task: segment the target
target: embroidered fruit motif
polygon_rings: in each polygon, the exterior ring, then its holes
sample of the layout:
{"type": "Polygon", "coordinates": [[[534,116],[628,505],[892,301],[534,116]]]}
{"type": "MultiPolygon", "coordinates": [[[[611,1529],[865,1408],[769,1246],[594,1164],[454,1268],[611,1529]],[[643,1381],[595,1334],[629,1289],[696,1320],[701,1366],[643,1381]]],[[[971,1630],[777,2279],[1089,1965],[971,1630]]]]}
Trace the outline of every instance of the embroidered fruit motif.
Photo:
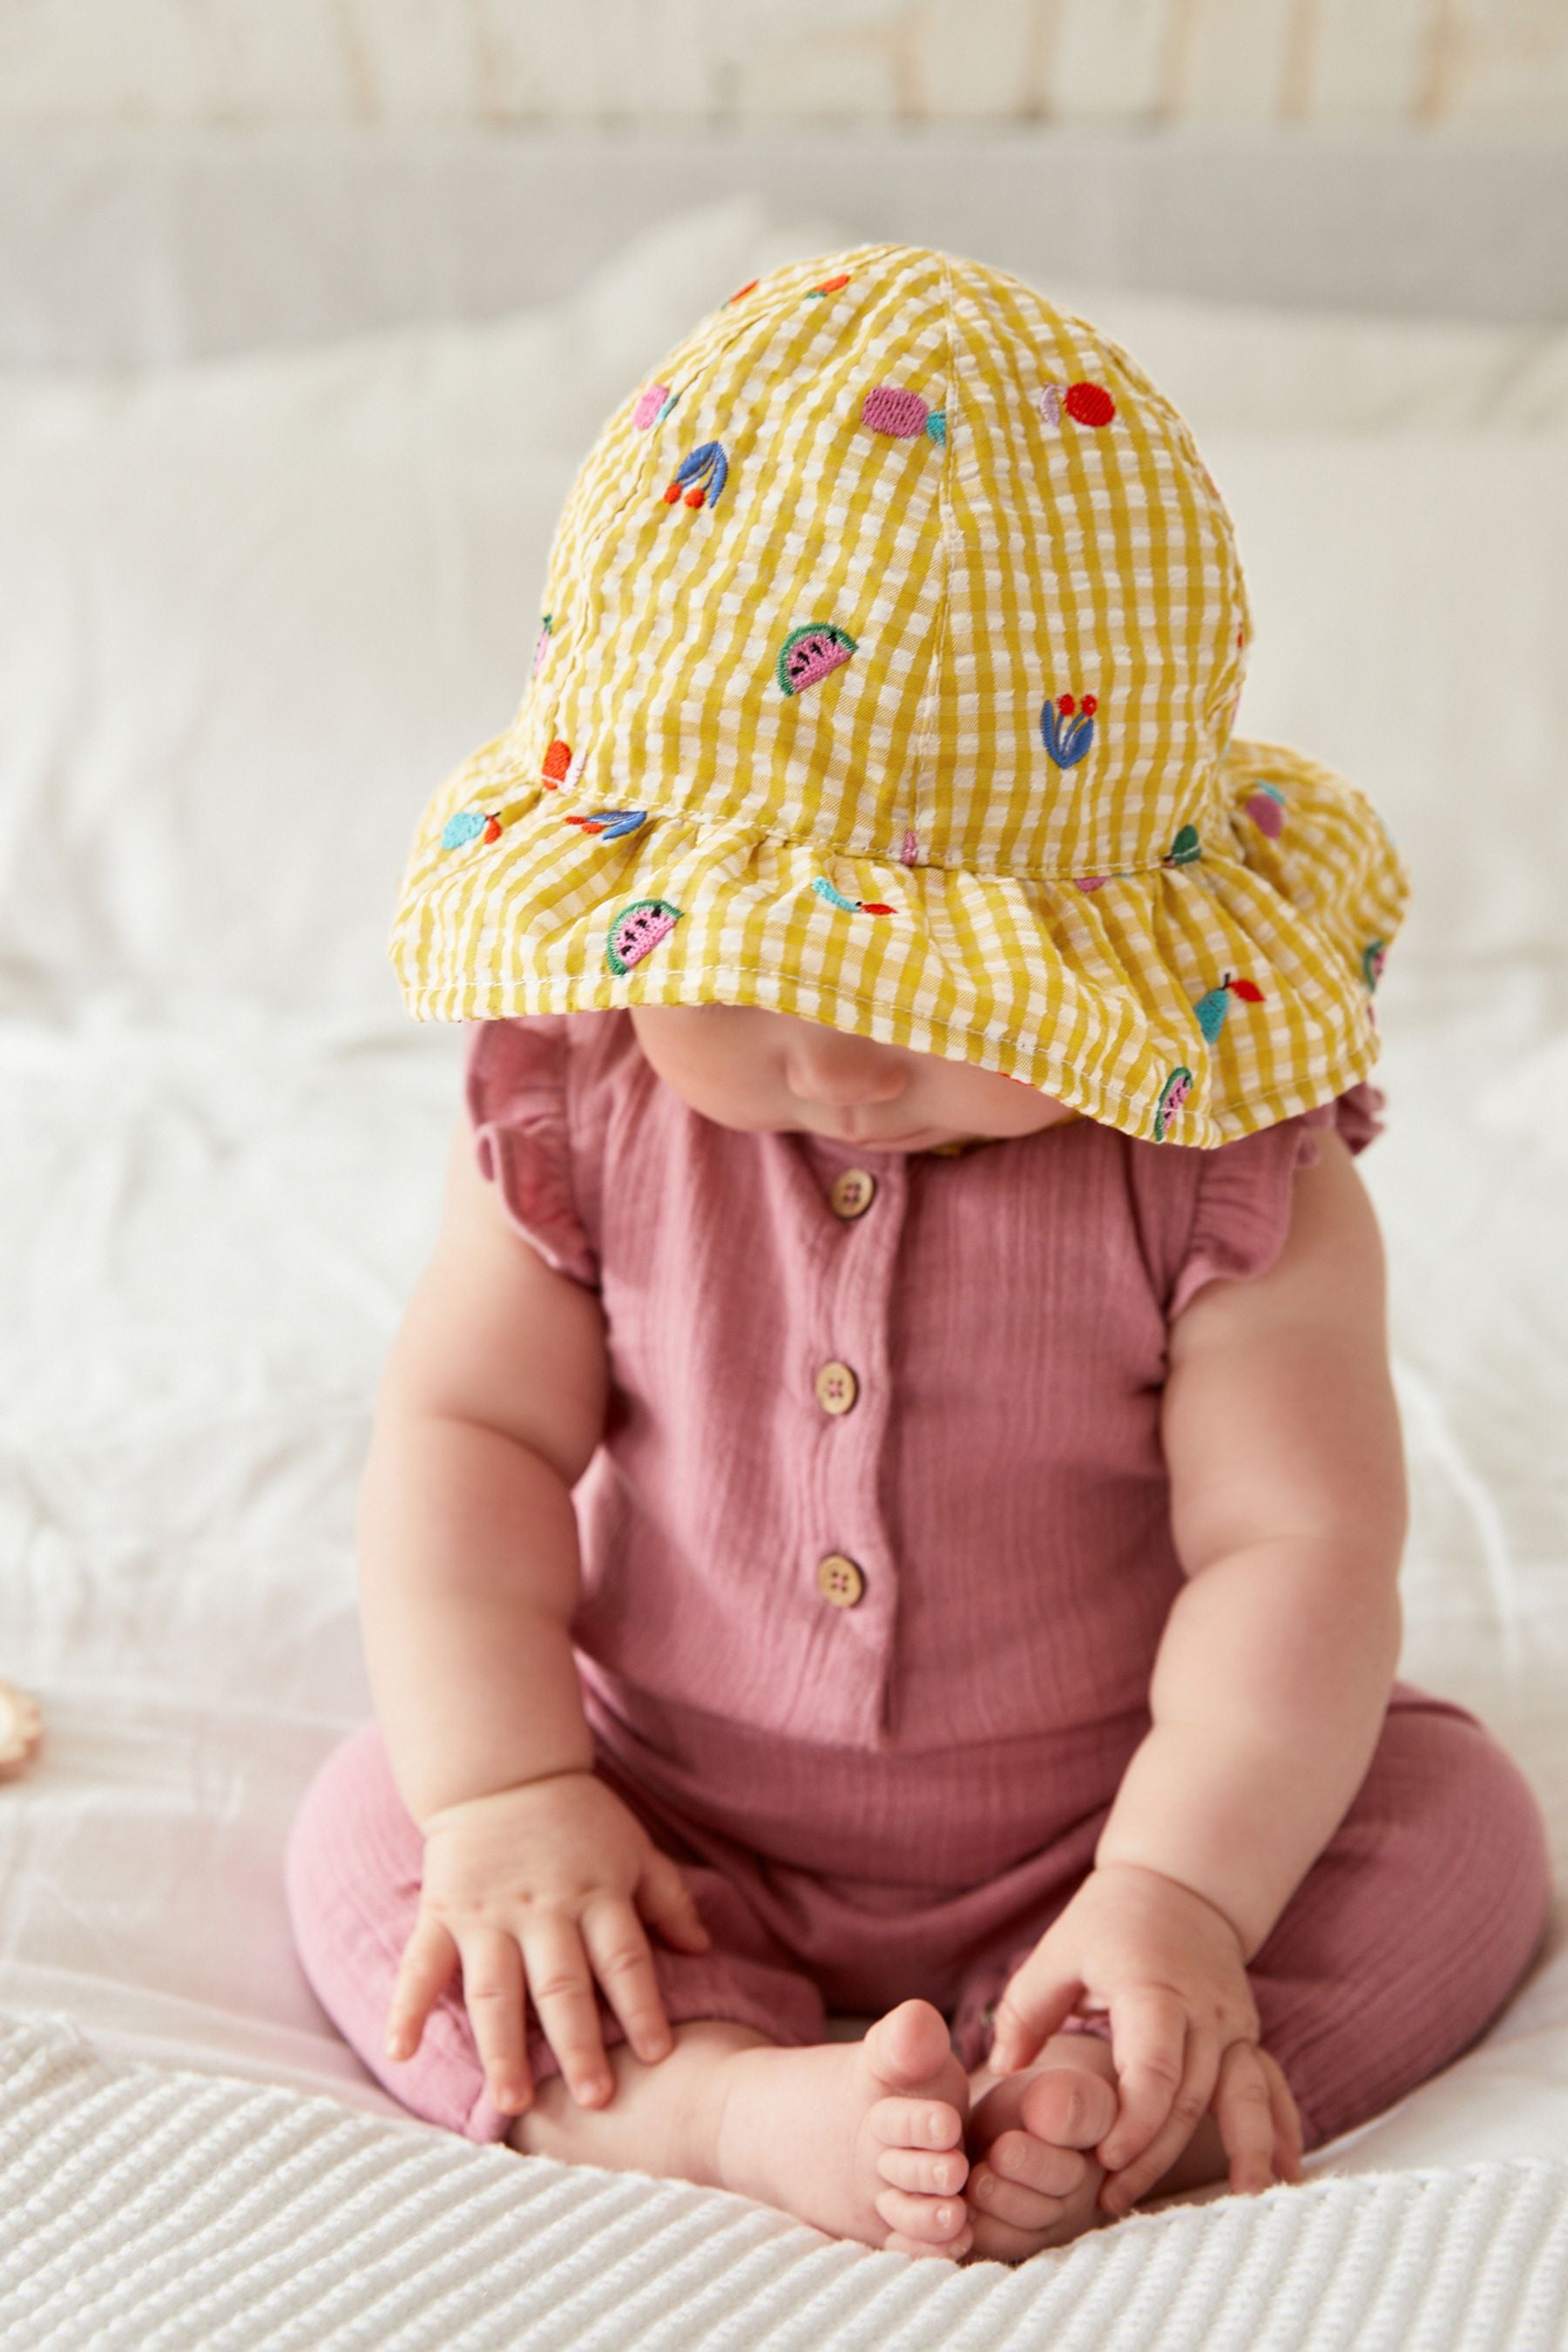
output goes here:
{"type": "Polygon", "coordinates": [[[673,929],[684,911],[663,898],[635,900],[617,912],[611,924],[605,951],[605,963],[611,971],[621,975],[645,958],[673,929]]]}
{"type": "Polygon", "coordinates": [[[846,631],[833,625],[815,624],[797,628],[786,638],[777,658],[776,676],[783,693],[788,698],[816,683],[847,662],[858,649],[858,643],[846,631]]]}
{"type": "Polygon", "coordinates": [[[1387,941],[1380,938],[1370,941],[1363,951],[1363,968],[1369,990],[1375,992],[1384,969],[1387,951],[1387,941]]]}
{"type": "Polygon", "coordinates": [[[839,290],[849,282],[849,274],[842,273],[829,278],[809,291],[804,299],[821,299],[826,295],[839,290]]]}
{"type": "Polygon", "coordinates": [[[1154,1140],[1164,1140],[1171,1123],[1184,1108],[1192,1091],[1194,1081],[1193,1072],[1184,1066],[1179,1066],[1170,1073],[1162,1090],[1154,1118],[1154,1140]]]}
{"type": "Polygon", "coordinates": [[[1272,840],[1278,839],[1282,832],[1284,822],[1284,797],[1282,793],[1273,785],[1260,782],[1245,804],[1246,812],[1267,837],[1272,840]]]}
{"type": "Polygon", "coordinates": [[[1073,421],[1092,427],[1104,427],[1116,416],[1115,402],[1105,387],[1082,380],[1064,388],[1053,383],[1047,383],[1037,395],[1037,405],[1044,420],[1054,427],[1059,426],[1064,411],[1073,421]]]}
{"type": "Polygon", "coordinates": [[[678,403],[681,394],[661,383],[655,383],[642,392],[634,409],[631,421],[635,429],[647,430],[663,420],[678,403]]]}
{"type": "Polygon", "coordinates": [[[910,389],[879,384],[865,394],[859,423],[876,433],[891,437],[911,439],[924,434],[940,446],[945,444],[945,412],[932,410],[923,397],[910,389]]]}
{"type": "Polygon", "coordinates": [[[814,890],[834,906],[845,911],[864,911],[878,915],[887,915],[896,911],[893,906],[879,902],[862,902],[850,899],[841,894],[824,877],[818,877],[812,886],[814,890]]]}
{"type": "Polygon", "coordinates": [[[537,677],[542,667],[548,649],[552,631],[552,616],[548,614],[543,616],[535,647],[532,669],[532,677],[537,677]]]}
{"type": "Polygon", "coordinates": [[[698,446],[680,460],[674,478],[662,494],[665,503],[673,505],[681,499],[684,491],[684,502],[689,509],[700,509],[706,501],[710,507],[716,505],[727,480],[728,462],[721,444],[715,441],[698,446]]]}
{"type": "Polygon", "coordinates": [[[492,814],[469,810],[459,813],[447,819],[440,835],[441,845],[448,850],[461,846],[480,835],[486,842],[494,842],[502,829],[499,819],[492,814]]]}
{"type": "Polygon", "coordinates": [[[1064,770],[1074,766],[1084,758],[1094,741],[1094,716],[1099,707],[1096,697],[1084,696],[1080,709],[1072,694],[1063,694],[1053,702],[1048,698],[1041,710],[1040,726],[1044,745],[1054,762],[1064,770]]]}
{"type": "Polygon", "coordinates": [[[575,780],[583,762],[583,755],[580,751],[574,759],[569,744],[558,738],[552,740],[545,752],[542,769],[542,780],[547,788],[557,789],[564,782],[575,780]]]}
{"type": "Polygon", "coordinates": [[[637,831],[647,820],[647,812],[639,809],[628,810],[606,810],[566,816],[563,822],[579,826],[587,834],[601,835],[611,840],[637,831]]]}
{"type": "Polygon", "coordinates": [[[1188,824],[1181,827],[1162,864],[1169,866],[1183,866],[1197,861],[1202,856],[1199,835],[1194,825],[1188,824]]]}
{"type": "Polygon", "coordinates": [[[1199,1027],[1205,1038],[1211,1041],[1218,1035],[1227,1016],[1232,995],[1248,1003],[1264,1002],[1263,992],[1252,981],[1234,978],[1227,971],[1217,987],[1208,992],[1197,1001],[1194,1010],[1199,1027]]]}
{"type": "Polygon", "coordinates": [[[739,301],[754,290],[760,280],[753,278],[740,289],[728,299],[728,304],[739,301]]]}
{"type": "Polygon", "coordinates": [[[900,862],[907,866],[912,866],[918,862],[919,846],[917,835],[913,829],[906,829],[900,855],[900,862]]]}

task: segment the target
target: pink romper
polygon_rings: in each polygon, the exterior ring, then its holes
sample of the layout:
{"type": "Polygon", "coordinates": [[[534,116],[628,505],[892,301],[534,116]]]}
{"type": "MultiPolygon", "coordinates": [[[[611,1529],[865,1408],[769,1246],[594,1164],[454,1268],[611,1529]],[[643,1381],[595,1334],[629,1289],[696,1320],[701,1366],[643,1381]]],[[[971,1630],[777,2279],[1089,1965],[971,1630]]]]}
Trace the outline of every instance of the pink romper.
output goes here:
{"type": "MultiPolygon", "coordinates": [[[[657,1077],[622,1011],[475,1024],[467,1083],[479,1159],[514,1224],[554,1267],[601,1296],[613,1378],[605,1438],[575,1489],[584,1580],[573,1633],[599,1772],[685,1870],[714,1941],[696,1958],[652,1942],[668,2017],[738,2019],[783,2043],[822,2040],[826,2009],[869,2015],[918,1993],[943,2010],[967,2068],[985,2054],[989,2010],[1010,1971],[1081,1884],[1124,1767],[1145,1731],[1152,1663],[1182,1573],[1172,1542],[1159,1421],[1169,1321],[1207,1278],[1258,1274],[1283,1246],[1295,1169],[1318,1156],[1311,1129],[1334,1120],[1355,1151],[1378,1133],[1383,1098],[1373,1087],[1213,1151],[1143,1142],[1087,1119],[951,1153],[879,1151],[795,1133],[739,1133],[703,1118],[657,1077]]],[[[1533,1793],[1509,1755],[1468,1711],[1400,1683],[1362,1790],[1250,1967],[1265,2042],[1287,2072],[1312,2147],[1378,2113],[1472,2042],[1514,1992],[1542,1938],[1551,1895],[1545,1834],[1533,1793]]],[[[397,1793],[374,1720],[329,1755],[306,1796],[288,1849],[288,1892],[298,1950],[321,2002],[370,2069],[413,2113],[479,2140],[502,2136],[456,1982],[403,2065],[382,2052],[391,1985],[417,1907],[423,1843],[397,1793]]],[[[559,2070],[531,2012],[528,2055],[537,2080],[559,2070]]],[[[601,1993],[605,2041],[624,2038],[601,1993]]]]}

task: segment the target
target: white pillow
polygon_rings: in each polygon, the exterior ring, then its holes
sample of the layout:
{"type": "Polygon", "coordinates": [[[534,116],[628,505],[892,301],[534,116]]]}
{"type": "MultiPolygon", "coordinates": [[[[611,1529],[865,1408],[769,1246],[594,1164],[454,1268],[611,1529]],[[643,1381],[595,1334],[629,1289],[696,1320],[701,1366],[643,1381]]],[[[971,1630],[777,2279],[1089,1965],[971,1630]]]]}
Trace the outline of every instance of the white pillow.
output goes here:
{"type": "Polygon", "coordinates": [[[132,379],[26,375],[0,381],[0,991],[29,1000],[109,982],[150,1007],[226,993],[384,1020],[402,1017],[384,945],[399,871],[420,805],[447,768],[509,721],[531,667],[547,551],[563,494],[605,415],[692,322],[763,269],[835,244],[830,225],[772,226],[755,203],[739,198],[660,224],[561,301],[498,323],[401,331],[311,351],[201,362],[132,379]]]}
{"type": "MultiPolygon", "coordinates": [[[[402,1018],[384,947],[396,881],[417,811],[442,774],[509,719],[530,668],[548,543],[564,490],[603,418],[695,319],[762,268],[846,241],[829,223],[776,229],[742,200],[664,223],[561,303],[498,323],[405,331],[310,352],[205,362],[133,380],[22,377],[0,383],[0,986],[44,1001],[109,983],[153,1009],[226,994],[383,1023],[402,1018]]],[[[1568,443],[1560,433],[1274,432],[1205,415],[1201,321],[1193,316],[1185,407],[1236,514],[1258,631],[1240,731],[1289,740],[1342,767],[1376,799],[1417,874],[1416,905],[1401,956],[1556,944],[1568,821],[1556,772],[1568,743],[1568,667],[1560,663],[1568,570],[1568,443]]],[[[1121,297],[1079,303],[1113,334],[1121,297]]],[[[1162,382],[1159,352],[1128,345],[1162,382]]]]}
{"type": "Polygon", "coordinates": [[[1078,311],[1126,348],[1190,421],[1200,441],[1216,430],[1354,433],[1454,428],[1510,432],[1568,427],[1568,330],[1553,325],[1518,325],[1245,306],[1066,284],[1044,268],[1030,279],[1062,309],[1078,311]]]}

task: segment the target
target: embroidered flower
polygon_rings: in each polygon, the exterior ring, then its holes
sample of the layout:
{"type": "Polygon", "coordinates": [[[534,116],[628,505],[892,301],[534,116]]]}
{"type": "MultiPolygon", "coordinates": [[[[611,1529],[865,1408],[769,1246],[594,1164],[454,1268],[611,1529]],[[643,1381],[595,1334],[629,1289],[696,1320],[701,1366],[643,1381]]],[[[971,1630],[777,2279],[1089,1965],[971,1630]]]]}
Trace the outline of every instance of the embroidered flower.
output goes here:
{"type": "Polygon", "coordinates": [[[1043,742],[1053,761],[1064,771],[1080,762],[1090,748],[1094,739],[1094,716],[1099,706],[1094,695],[1083,697],[1080,709],[1073,695],[1063,694],[1053,702],[1048,698],[1040,711],[1040,727],[1043,742]]]}

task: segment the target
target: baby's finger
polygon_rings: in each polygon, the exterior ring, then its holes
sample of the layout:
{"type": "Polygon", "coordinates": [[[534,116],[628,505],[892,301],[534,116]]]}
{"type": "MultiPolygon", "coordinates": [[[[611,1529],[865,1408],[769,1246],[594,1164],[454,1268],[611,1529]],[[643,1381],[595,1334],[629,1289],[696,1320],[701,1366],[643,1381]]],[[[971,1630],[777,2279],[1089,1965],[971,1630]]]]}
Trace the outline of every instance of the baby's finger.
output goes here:
{"type": "MultiPolygon", "coordinates": [[[[1194,2028],[1189,2034],[1182,2075],[1170,2104],[1169,2116],[1139,2157],[1109,2175],[1102,2184],[1099,2201],[1105,2211],[1122,2214],[1152,2188],[1183,2152],[1209,2105],[1218,2068],[1219,2053],[1216,2035],[1194,2028]]],[[[1101,2146],[1113,2144],[1121,2127],[1118,2124],[1101,2146]]]]}
{"type": "Polygon", "coordinates": [[[1259,2056],[1269,2087],[1275,2130],[1273,2158],[1278,2178],[1285,2181],[1299,2183],[1303,2179],[1304,2131],[1297,2105],[1282,2069],[1269,2052],[1259,2047],[1259,2056]]]}
{"type": "Polygon", "coordinates": [[[462,1940],[464,1997],[494,2104],[505,2113],[518,2113],[527,2105],[531,2089],[525,2054],[523,1990],[521,1955],[512,1936],[489,1927],[474,1929],[462,1940]]]}
{"type": "Polygon", "coordinates": [[[635,1895],[647,1920],[670,1942],[693,1952],[709,1949],[711,1939],[687,1879],[674,1860],[654,1848],[635,1895]]]}
{"type": "Polygon", "coordinates": [[[448,1931],[433,1914],[422,1911],[405,1945],[388,2011],[385,2042],[386,2056],[401,2062],[413,2056],[417,2049],[429,2011],[450,1979],[458,1963],[458,1947],[448,1931]]]}
{"type": "Polygon", "coordinates": [[[986,2062],[992,2072],[999,2074],[1027,2067],[1072,2011],[1084,1989],[1080,1979],[1063,1979],[1053,1971],[1037,1949],[1023,1962],[1007,1983],[995,2007],[991,2049],[986,2062]]]}
{"type": "Polygon", "coordinates": [[[1257,2044],[1237,2041],[1224,2051],[1213,2103],[1222,2144],[1229,2162],[1228,2183],[1234,2194],[1256,2193],[1274,2185],[1273,2159],[1276,2136],[1276,2119],[1270,2084],[1257,2044]]]}
{"type": "Polygon", "coordinates": [[[630,1902],[605,1901],[583,1913],[579,1924],[592,1967],[637,2057],[651,2064],[668,2055],[674,2043],[662,2004],[649,1944],[630,1902]]]}
{"type": "Polygon", "coordinates": [[[592,1977],[576,1923],[563,1915],[544,1913],[531,1916],[521,1932],[528,1988],[544,2032],[574,2098],[584,2106],[603,2106],[614,2094],[614,2080],[605,2057],[592,1977]]]}
{"type": "Polygon", "coordinates": [[[1181,2000],[1163,1988],[1138,1984],[1112,1996],[1110,2005],[1112,2047],[1117,2071],[1120,2110],[1117,2120],[1095,2153],[1110,2172],[1119,2171],[1142,2155],[1167,2120],[1186,2068],[1187,2012],[1181,2000]]]}

